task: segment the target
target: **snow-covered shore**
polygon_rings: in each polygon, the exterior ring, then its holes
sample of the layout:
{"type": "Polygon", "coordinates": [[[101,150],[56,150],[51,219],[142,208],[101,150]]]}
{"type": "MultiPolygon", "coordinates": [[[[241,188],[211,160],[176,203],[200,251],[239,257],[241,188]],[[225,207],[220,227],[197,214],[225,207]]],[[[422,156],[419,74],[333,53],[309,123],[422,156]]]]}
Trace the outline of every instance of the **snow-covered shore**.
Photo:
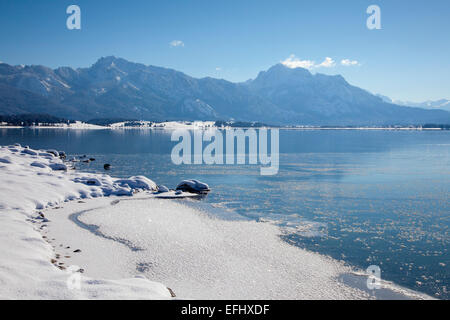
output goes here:
{"type": "Polygon", "coordinates": [[[206,129],[215,127],[215,121],[168,121],[162,122],[140,121],[129,121],[113,123],[107,126],[105,125],[99,125],[91,124],[80,121],[76,121],[73,123],[67,123],[41,124],[37,124],[33,126],[26,127],[22,126],[11,126],[5,123],[0,125],[0,129],[14,129],[21,128],[44,129],[64,129],[68,130],[72,129],[77,130],[98,130],[129,129],[164,129],[168,130],[185,129],[206,129]]]}
{"type": "MultiPolygon", "coordinates": [[[[82,290],[69,289],[67,282],[71,274],[55,266],[52,262],[55,256],[53,248],[42,236],[38,227],[31,222],[38,216],[38,210],[76,199],[99,197],[109,194],[132,194],[137,185],[126,186],[126,181],[121,182],[106,176],[91,175],[64,171],[65,166],[61,160],[50,153],[17,146],[0,147],[0,250],[1,254],[0,265],[0,299],[168,299],[172,298],[170,292],[164,285],[141,278],[135,278],[116,280],[94,279],[82,276],[82,290]],[[80,182],[91,180],[90,178],[97,179],[99,185],[90,185],[74,182],[77,178],[80,182]]],[[[151,187],[152,181],[138,178],[134,181],[141,187],[146,183],[151,187]]]]}
{"type": "MultiPolygon", "coordinates": [[[[151,129],[176,130],[182,129],[195,130],[205,130],[213,128],[218,129],[226,129],[239,128],[244,129],[253,128],[260,128],[251,126],[245,127],[235,127],[227,125],[218,126],[215,121],[171,121],[157,122],[140,120],[142,121],[125,121],[113,123],[106,125],[101,125],[91,124],[80,121],[76,121],[72,123],[39,124],[32,126],[13,126],[6,123],[0,123],[0,129],[16,129],[21,128],[42,129],[46,129],[101,130],[151,129]]],[[[326,130],[324,131],[335,130],[339,131],[346,130],[390,131],[441,131],[446,129],[438,127],[406,126],[365,126],[357,127],[351,126],[347,127],[333,126],[326,127],[305,125],[300,125],[296,126],[262,126],[268,128],[275,128],[283,130],[294,130],[305,131],[326,130]]]]}
{"type": "MultiPolygon", "coordinates": [[[[224,221],[210,216],[199,209],[171,200],[156,199],[151,192],[156,186],[154,182],[142,176],[125,179],[116,179],[106,175],[83,173],[68,169],[61,159],[48,152],[17,146],[0,147],[0,251],[2,255],[0,262],[0,299],[171,299],[170,286],[179,298],[216,299],[368,299],[371,295],[363,288],[350,285],[338,280],[344,274],[351,274],[354,270],[340,262],[290,245],[281,240],[279,227],[271,224],[252,221],[224,221]],[[80,288],[71,288],[66,284],[72,274],[67,270],[70,265],[77,265],[85,271],[81,276],[80,288]]],[[[384,297],[426,298],[426,296],[395,289],[394,295],[390,290],[384,297]]]]}

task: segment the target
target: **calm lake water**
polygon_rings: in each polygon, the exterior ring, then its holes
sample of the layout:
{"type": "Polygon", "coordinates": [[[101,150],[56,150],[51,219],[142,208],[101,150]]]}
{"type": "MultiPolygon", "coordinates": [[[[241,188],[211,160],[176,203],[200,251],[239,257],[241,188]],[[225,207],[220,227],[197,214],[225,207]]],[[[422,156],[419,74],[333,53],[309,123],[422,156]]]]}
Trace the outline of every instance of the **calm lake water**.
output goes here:
{"type": "Polygon", "coordinates": [[[380,265],[383,279],[394,281],[403,286],[441,298],[450,299],[448,289],[450,282],[449,230],[450,220],[450,131],[354,131],[350,130],[322,131],[280,130],[280,170],[276,176],[261,176],[258,165],[173,165],[170,154],[175,143],[170,140],[171,132],[162,130],[91,130],[27,129],[0,129],[0,145],[17,143],[35,148],[49,148],[63,150],[71,156],[87,155],[98,160],[89,164],[77,164],[77,168],[91,172],[104,172],[103,163],[111,163],[113,168],[107,174],[120,177],[135,175],[146,175],[157,183],[173,187],[182,179],[195,178],[210,184],[212,191],[204,201],[210,206],[227,210],[248,218],[269,220],[281,226],[284,240],[297,246],[328,255],[362,269],[372,265],[380,265]]]}

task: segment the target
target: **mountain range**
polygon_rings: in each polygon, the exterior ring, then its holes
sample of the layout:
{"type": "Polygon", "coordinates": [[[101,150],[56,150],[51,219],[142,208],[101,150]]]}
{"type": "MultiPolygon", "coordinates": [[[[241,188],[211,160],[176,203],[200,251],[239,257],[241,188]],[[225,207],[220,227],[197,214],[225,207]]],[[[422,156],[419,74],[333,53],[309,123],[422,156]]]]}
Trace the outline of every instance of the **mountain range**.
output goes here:
{"type": "Polygon", "coordinates": [[[16,66],[0,63],[0,114],[8,115],[28,113],[44,113],[71,119],[84,120],[95,118],[120,118],[150,120],[223,120],[256,121],[272,124],[300,125],[368,125],[441,123],[450,124],[450,112],[439,110],[427,110],[415,107],[399,105],[351,85],[340,75],[332,76],[312,73],[302,68],[291,69],[279,63],[266,71],[260,72],[256,78],[242,83],[234,83],[221,79],[207,78],[194,78],[176,70],[130,62],[124,59],[109,56],[101,58],[89,68],[62,67],[54,69],[43,66],[16,66]]]}
{"type": "Polygon", "coordinates": [[[378,94],[377,96],[381,98],[386,102],[403,106],[408,106],[421,108],[425,109],[436,110],[443,110],[450,111],[450,100],[446,99],[433,100],[429,100],[422,102],[414,102],[408,101],[394,100],[386,96],[385,96],[378,94]]]}

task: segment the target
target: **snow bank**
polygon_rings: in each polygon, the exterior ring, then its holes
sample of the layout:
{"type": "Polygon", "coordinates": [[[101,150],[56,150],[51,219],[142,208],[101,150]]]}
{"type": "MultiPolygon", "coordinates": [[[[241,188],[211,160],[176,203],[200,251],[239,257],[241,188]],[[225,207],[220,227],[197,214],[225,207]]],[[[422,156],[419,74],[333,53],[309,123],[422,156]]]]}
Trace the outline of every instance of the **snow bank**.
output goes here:
{"type": "Polygon", "coordinates": [[[90,124],[79,121],[74,122],[76,123],[71,123],[69,126],[69,128],[74,129],[88,129],[93,130],[97,129],[98,130],[107,129],[107,127],[98,125],[90,124]]]}
{"type": "Polygon", "coordinates": [[[99,197],[107,195],[131,195],[140,189],[151,190],[156,187],[154,182],[144,177],[133,177],[129,179],[114,179],[106,175],[85,174],[73,171],[54,154],[15,145],[0,148],[0,299],[168,299],[172,298],[165,285],[142,278],[115,280],[93,279],[82,276],[81,290],[71,290],[67,283],[71,274],[56,267],[51,261],[54,256],[53,248],[42,236],[33,222],[38,210],[55,206],[65,201],[83,198],[99,197]]]}
{"type": "Polygon", "coordinates": [[[166,121],[168,122],[155,123],[152,127],[158,128],[171,129],[169,130],[176,129],[203,129],[207,128],[214,127],[215,122],[213,121],[166,121]]]}
{"type": "Polygon", "coordinates": [[[151,180],[143,176],[134,176],[127,179],[123,179],[117,180],[114,182],[116,183],[123,187],[128,187],[132,189],[141,189],[155,191],[157,190],[157,185],[151,180]]]}

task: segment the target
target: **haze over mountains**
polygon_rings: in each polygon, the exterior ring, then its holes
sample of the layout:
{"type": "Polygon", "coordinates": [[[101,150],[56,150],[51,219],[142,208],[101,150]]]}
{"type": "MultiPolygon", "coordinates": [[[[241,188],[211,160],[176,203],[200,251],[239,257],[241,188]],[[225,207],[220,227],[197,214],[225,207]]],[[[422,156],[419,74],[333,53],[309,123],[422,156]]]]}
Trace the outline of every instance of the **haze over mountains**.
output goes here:
{"type": "Polygon", "coordinates": [[[450,123],[450,112],[439,110],[428,110],[397,105],[350,84],[341,76],[331,76],[320,74],[311,74],[308,70],[300,68],[292,69],[279,63],[266,71],[260,72],[256,79],[241,83],[233,83],[225,80],[210,78],[197,79],[175,70],[135,63],[116,57],[100,58],[92,67],[75,69],[68,67],[53,69],[42,66],[13,66],[6,64],[0,64],[0,114],[46,113],[60,117],[81,120],[87,120],[95,118],[120,118],[150,120],[223,120],[256,121],[272,124],[335,125],[368,125],[441,123],[446,124],[450,123]]]}

